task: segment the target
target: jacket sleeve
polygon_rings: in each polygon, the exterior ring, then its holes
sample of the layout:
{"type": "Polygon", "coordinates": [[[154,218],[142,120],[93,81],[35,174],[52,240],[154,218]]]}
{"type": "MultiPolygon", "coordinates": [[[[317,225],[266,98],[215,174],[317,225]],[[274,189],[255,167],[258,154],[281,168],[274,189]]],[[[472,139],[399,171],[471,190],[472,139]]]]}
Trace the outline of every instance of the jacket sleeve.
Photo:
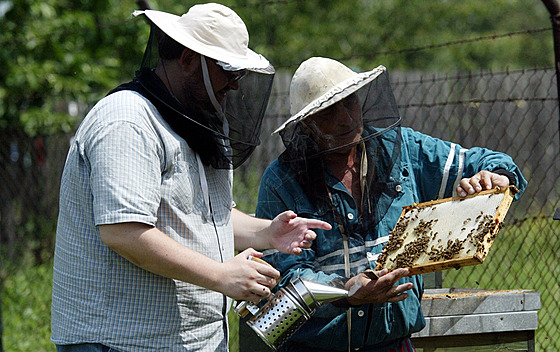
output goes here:
{"type": "MultiPolygon", "coordinates": [[[[278,162],[274,162],[264,173],[260,186],[256,211],[256,217],[271,219],[286,210],[293,210],[300,216],[317,218],[308,204],[303,192],[295,180],[287,175],[283,169],[278,166],[278,162]]],[[[281,273],[282,279],[275,291],[289,283],[291,279],[298,276],[304,279],[318,283],[327,284],[334,281],[345,280],[336,274],[327,274],[321,271],[317,271],[315,265],[315,250],[317,241],[313,241],[312,248],[303,251],[299,256],[283,254],[275,250],[268,250],[264,251],[263,259],[269,263],[281,273]]],[[[314,315],[331,317],[341,314],[346,309],[328,304],[320,307],[314,315]]],[[[320,237],[321,230],[314,230],[320,237]]]]}
{"type": "Polygon", "coordinates": [[[435,138],[403,127],[403,151],[409,156],[412,170],[417,181],[422,201],[426,201],[456,196],[456,187],[462,178],[470,177],[483,170],[492,171],[505,170],[509,175],[510,180],[516,180],[514,185],[521,191],[515,195],[515,200],[519,199],[526,187],[527,183],[520,170],[511,157],[504,153],[493,151],[487,148],[475,147],[468,149],[454,143],[435,138]]]}

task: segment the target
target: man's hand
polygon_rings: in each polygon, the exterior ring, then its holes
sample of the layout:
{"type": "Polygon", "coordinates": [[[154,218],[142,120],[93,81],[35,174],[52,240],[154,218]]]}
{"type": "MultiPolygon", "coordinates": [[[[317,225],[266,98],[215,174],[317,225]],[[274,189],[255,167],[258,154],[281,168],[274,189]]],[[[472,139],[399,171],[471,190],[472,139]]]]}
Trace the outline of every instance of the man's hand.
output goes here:
{"type": "Polygon", "coordinates": [[[280,277],[280,273],[270,265],[258,261],[250,260],[250,256],[260,257],[263,255],[253,249],[247,249],[228,261],[223,263],[222,280],[219,291],[228,296],[237,300],[250,301],[257,303],[271,295],[271,290],[276,285],[277,281],[280,277]]]}
{"type": "Polygon", "coordinates": [[[456,189],[457,193],[460,197],[463,197],[477,193],[483,190],[489,190],[496,187],[500,187],[500,188],[509,186],[509,180],[507,176],[501,175],[488,171],[483,170],[479,172],[473,176],[469,178],[463,178],[460,182],[456,189]]]}
{"type": "Polygon", "coordinates": [[[331,225],[323,221],[315,219],[308,219],[299,217],[292,211],[285,211],[274,218],[270,226],[270,243],[272,247],[283,253],[289,254],[300,255],[303,249],[307,249],[311,247],[312,241],[316,238],[316,234],[311,230],[315,228],[327,230],[332,229],[331,225]]]}
{"type": "Polygon", "coordinates": [[[263,298],[268,297],[280,276],[279,272],[270,265],[247,259],[251,256],[259,258],[263,255],[250,247],[230,260],[223,263],[212,259],[207,256],[180,244],[153,226],[140,223],[118,223],[120,224],[100,225],[100,235],[105,244],[135,265],[154,274],[187,282],[224,294],[234,299],[258,302],[263,298]]]}
{"type": "Polygon", "coordinates": [[[390,272],[386,269],[376,273],[379,279],[372,279],[365,274],[361,273],[353,277],[346,283],[345,288],[350,292],[347,301],[352,305],[359,305],[363,304],[391,302],[393,303],[401,301],[409,296],[404,292],[413,288],[415,286],[411,283],[407,283],[396,286],[395,285],[398,280],[409,275],[409,269],[400,268],[390,272]]]}

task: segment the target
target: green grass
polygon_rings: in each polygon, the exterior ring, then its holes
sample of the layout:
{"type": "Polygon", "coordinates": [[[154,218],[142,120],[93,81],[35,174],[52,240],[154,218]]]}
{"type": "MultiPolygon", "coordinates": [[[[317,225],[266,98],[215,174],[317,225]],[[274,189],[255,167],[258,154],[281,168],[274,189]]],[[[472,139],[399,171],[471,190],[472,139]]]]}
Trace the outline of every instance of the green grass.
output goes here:
{"type": "Polygon", "coordinates": [[[55,345],[50,342],[50,310],[52,286],[52,266],[51,262],[35,266],[25,263],[18,265],[4,262],[3,284],[1,297],[2,301],[3,345],[5,351],[14,352],[56,352],[55,345]]]}
{"type": "Polygon", "coordinates": [[[230,352],[237,352],[239,349],[239,335],[238,337],[239,329],[239,318],[237,314],[232,310],[230,310],[228,317],[229,318],[230,332],[229,344],[230,348],[230,352]]]}
{"type": "Polygon", "coordinates": [[[459,270],[444,270],[444,276],[443,287],[491,289],[527,289],[539,292],[541,299],[541,308],[538,313],[539,327],[536,333],[536,351],[560,351],[560,345],[560,292],[560,284],[558,279],[560,275],[560,230],[558,222],[551,219],[543,218],[527,220],[520,224],[514,225],[506,225],[499,233],[486,259],[483,264],[469,267],[464,267],[459,270]]]}
{"type": "MultiPolygon", "coordinates": [[[[5,265],[2,292],[2,302],[3,346],[5,352],[56,352],[55,346],[50,340],[50,311],[52,287],[52,262],[34,266],[27,264],[16,266],[11,264],[5,265]]],[[[232,310],[229,314],[230,326],[230,352],[238,351],[238,317],[232,310]]]]}
{"type": "MultiPolygon", "coordinates": [[[[526,220],[518,225],[506,225],[499,233],[488,256],[483,264],[460,269],[444,271],[444,287],[478,288],[483,289],[530,289],[540,292],[542,308],[539,312],[539,328],[536,334],[537,351],[556,351],[560,350],[560,304],[560,286],[558,278],[560,277],[560,234],[558,221],[545,219],[526,220]]],[[[11,352],[55,352],[55,347],[50,341],[50,310],[52,278],[52,263],[47,263],[34,266],[25,261],[16,264],[4,263],[2,295],[2,318],[4,326],[3,336],[4,350],[11,352]]],[[[230,312],[230,344],[232,352],[238,352],[238,320],[234,312],[230,312]]]]}

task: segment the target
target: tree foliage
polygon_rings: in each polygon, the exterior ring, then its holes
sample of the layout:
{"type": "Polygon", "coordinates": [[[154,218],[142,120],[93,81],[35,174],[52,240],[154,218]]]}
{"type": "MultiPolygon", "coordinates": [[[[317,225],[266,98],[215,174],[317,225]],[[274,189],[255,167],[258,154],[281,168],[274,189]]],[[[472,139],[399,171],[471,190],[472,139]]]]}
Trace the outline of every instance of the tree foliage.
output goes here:
{"type": "Polygon", "coordinates": [[[127,10],[119,1],[102,0],[84,1],[57,0],[48,2],[35,0],[17,0],[0,20],[0,44],[2,48],[0,59],[0,128],[17,130],[23,128],[28,135],[45,134],[60,131],[71,131],[80,116],[71,116],[67,104],[71,101],[88,103],[96,99],[117,82],[133,73],[134,64],[138,62],[142,52],[142,22],[127,20],[133,7],[127,10]]]}
{"type": "MultiPolygon", "coordinates": [[[[250,35],[250,47],[266,56],[277,67],[292,70],[302,61],[312,56],[325,56],[338,59],[357,69],[367,69],[382,64],[393,70],[447,71],[514,68],[553,65],[552,34],[549,29],[535,34],[523,33],[483,40],[471,39],[551,27],[546,7],[539,1],[507,0],[468,0],[459,2],[446,0],[409,1],[405,0],[247,0],[224,0],[224,4],[236,10],[247,24],[250,35]]],[[[131,78],[139,64],[146,43],[148,28],[141,18],[131,18],[131,12],[138,7],[135,1],[99,0],[20,0],[0,2],[11,6],[0,20],[0,129],[24,129],[28,135],[72,130],[84,111],[68,111],[67,101],[76,101],[88,107],[113,87],[131,78]]],[[[196,1],[147,0],[151,8],[181,14],[196,1]]]]}
{"type": "Polygon", "coordinates": [[[402,0],[373,1],[369,0],[333,0],[291,1],[270,1],[267,6],[256,6],[259,2],[236,1],[231,4],[233,8],[239,8],[242,17],[250,19],[249,24],[251,43],[273,61],[277,66],[295,68],[302,61],[311,56],[325,56],[343,60],[347,63],[365,69],[382,63],[391,69],[439,71],[492,69],[510,67],[552,65],[553,59],[551,30],[539,35],[519,34],[493,40],[475,41],[471,44],[443,45],[439,44],[550,27],[549,16],[545,7],[540,1],[504,0],[469,0],[460,2],[445,0],[414,1],[402,0]],[[406,50],[433,46],[425,50],[406,50]]]}

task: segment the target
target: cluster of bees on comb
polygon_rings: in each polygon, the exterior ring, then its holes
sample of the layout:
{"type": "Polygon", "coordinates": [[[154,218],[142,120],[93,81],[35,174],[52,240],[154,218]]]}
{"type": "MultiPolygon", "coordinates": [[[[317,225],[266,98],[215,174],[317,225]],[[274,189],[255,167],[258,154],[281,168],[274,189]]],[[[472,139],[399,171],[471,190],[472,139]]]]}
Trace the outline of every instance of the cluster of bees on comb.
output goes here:
{"type": "MultiPolygon", "coordinates": [[[[453,236],[453,231],[449,231],[446,237],[433,230],[439,219],[435,218],[430,220],[419,219],[419,207],[414,203],[403,216],[389,235],[389,240],[377,260],[377,268],[401,268],[412,267],[422,255],[426,255],[430,262],[438,262],[453,259],[462,256],[473,256],[477,253],[486,253],[485,241],[491,244],[503,224],[492,216],[481,211],[475,219],[468,217],[462,222],[459,237],[453,236]],[[415,225],[412,229],[408,228],[411,223],[415,225]]],[[[436,206],[432,206],[430,210],[435,210],[436,206]]]]}

